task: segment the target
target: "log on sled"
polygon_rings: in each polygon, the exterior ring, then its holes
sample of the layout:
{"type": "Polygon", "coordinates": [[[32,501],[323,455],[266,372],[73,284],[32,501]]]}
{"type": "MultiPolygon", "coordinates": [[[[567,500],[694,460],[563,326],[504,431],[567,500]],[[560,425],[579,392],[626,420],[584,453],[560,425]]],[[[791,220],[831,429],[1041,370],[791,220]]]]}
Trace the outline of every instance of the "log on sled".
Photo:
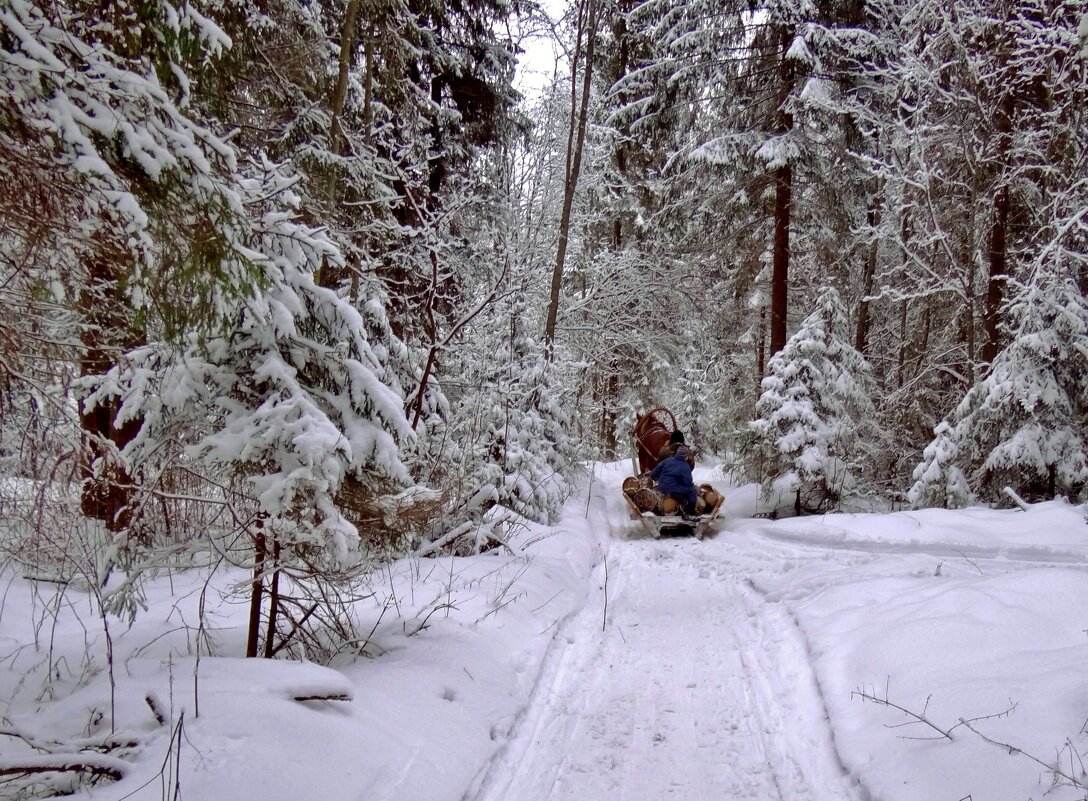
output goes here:
{"type": "Polygon", "coordinates": [[[622,493],[631,519],[653,538],[658,539],[664,534],[693,535],[698,539],[702,539],[711,525],[717,518],[722,510],[724,497],[709,484],[700,485],[698,492],[702,511],[694,516],[681,514],[676,501],[670,497],[661,495],[648,477],[629,477],[624,480],[622,493]]]}

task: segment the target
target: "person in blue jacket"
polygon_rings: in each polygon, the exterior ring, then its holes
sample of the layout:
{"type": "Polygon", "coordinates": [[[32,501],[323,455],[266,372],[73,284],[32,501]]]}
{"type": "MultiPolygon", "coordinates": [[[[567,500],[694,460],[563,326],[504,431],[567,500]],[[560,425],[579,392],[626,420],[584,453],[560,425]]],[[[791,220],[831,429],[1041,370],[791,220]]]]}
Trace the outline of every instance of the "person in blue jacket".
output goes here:
{"type": "Polygon", "coordinates": [[[692,468],[688,460],[689,451],[686,445],[681,444],[676,450],[675,454],[661,461],[651,472],[651,477],[658,481],[659,490],[662,494],[671,496],[680,504],[686,514],[696,514],[697,493],[692,476],[692,468]]]}

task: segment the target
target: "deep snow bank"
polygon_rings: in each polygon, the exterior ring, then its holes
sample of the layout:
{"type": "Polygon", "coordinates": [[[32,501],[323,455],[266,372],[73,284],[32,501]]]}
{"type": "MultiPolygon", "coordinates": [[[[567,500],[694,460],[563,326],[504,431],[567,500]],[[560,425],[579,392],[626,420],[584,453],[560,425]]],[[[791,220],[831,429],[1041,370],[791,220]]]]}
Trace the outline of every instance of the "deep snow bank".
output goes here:
{"type": "MultiPolygon", "coordinates": [[[[220,655],[243,653],[247,607],[230,592],[232,583],[245,584],[245,574],[220,572],[205,586],[206,576],[193,572],[161,576],[147,587],[147,605],[130,628],[111,620],[113,671],[112,693],[103,631],[91,596],[79,589],[29,581],[10,571],[4,577],[4,602],[0,610],[0,695],[6,728],[33,740],[94,745],[112,736],[132,743],[119,752],[129,764],[125,778],[76,797],[100,799],[159,799],[169,796],[177,777],[183,797],[214,801],[267,801],[385,799],[459,800],[502,746],[511,727],[525,705],[546,652],[562,621],[585,604],[593,570],[603,554],[601,504],[581,498],[554,529],[525,523],[510,535],[518,554],[497,550],[472,558],[404,559],[373,576],[372,595],[354,606],[359,631],[367,636],[366,655],[326,667],[310,663],[187,656],[198,635],[220,655]],[[209,611],[206,631],[197,631],[197,608],[203,595],[209,611]]],[[[20,737],[1,736],[0,765],[26,763],[36,752],[20,737]]]]}
{"type": "Polygon", "coordinates": [[[771,541],[798,549],[782,570],[755,577],[754,584],[770,599],[787,605],[805,636],[843,764],[874,798],[890,801],[952,800],[1023,801],[1030,798],[1081,799],[1085,796],[1047,766],[1053,766],[1082,782],[1088,781],[1082,759],[1087,750],[1088,685],[1082,668],[1088,659],[1088,531],[1084,509],[1058,500],[1022,510],[929,510],[877,515],[834,515],[778,521],[745,521],[741,527],[771,541]],[[933,727],[882,703],[862,700],[861,693],[891,702],[929,720],[933,727]],[[998,743],[1024,750],[1021,755],[998,743]]]}

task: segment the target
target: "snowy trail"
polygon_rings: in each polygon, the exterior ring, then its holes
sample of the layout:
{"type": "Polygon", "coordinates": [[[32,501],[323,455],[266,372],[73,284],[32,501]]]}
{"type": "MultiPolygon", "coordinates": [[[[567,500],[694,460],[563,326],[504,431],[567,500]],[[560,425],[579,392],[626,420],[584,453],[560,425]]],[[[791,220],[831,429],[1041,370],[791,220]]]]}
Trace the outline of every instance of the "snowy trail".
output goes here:
{"type": "Polygon", "coordinates": [[[608,567],[609,593],[608,623],[602,633],[602,605],[592,605],[566,625],[556,638],[562,652],[551,662],[502,759],[492,766],[479,801],[566,801],[576,799],[796,799],[800,801],[840,801],[858,798],[835,755],[823,706],[802,640],[786,610],[765,601],[746,579],[753,561],[721,543],[688,540],[632,540],[610,551],[608,567]]]}
{"type": "Polygon", "coordinates": [[[897,696],[924,704],[937,691],[946,718],[969,708],[986,715],[1013,692],[1044,723],[1024,741],[1026,715],[993,735],[1032,743],[1040,753],[1080,725],[1051,724],[1080,680],[1079,665],[1067,652],[1081,633],[1052,624],[1063,616],[1054,610],[1071,597],[1085,596],[1088,553],[1082,512],[1057,502],[1026,513],[985,510],[835,516],[779,521],[754,519],[755,497],[745,487],[727,494],[728,515],[710,538],[651,539],[628,524],[619,492],[621,466],[604,470],[591,499],[571,508],[563,528],[601,535],[608,559],[597,564],[587,604],[557,625],[531,697],[463,801],[660,801],[674,798],[686,801],[852,801],[980,797],[1017,801],[1048,786],[1046,778],[978,738],[942,748],[902,740],[887,724],[900,722],[883,709],[854,700],[853,690],[867,682],[893,683],[897,696]],[[1038,691],[1019,677],[1038,674],[1037,660],[1051,667],[1052,687],[1038,691]],[[978,676],[993,676],[980,689],[978,676]]]}

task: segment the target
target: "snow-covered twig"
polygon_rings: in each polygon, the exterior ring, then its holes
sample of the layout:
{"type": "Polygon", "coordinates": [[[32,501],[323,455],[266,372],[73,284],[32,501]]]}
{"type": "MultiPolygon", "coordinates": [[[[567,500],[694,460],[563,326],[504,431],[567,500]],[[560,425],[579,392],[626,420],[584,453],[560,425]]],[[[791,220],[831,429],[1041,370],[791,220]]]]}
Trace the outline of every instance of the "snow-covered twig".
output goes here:
{"type": "Polygon", "coordinates": [[[21,776],[45,773],[72,772],[98,777],[104,777],[116,780],[122,779],[130,767],[128,763],[120,759],[101,754],[87,753],[77,754],[52,754],[27,757],[17,760],[0,760],[0,776],[21,776]]]}
{"type": "Polygon", "coordinates": [[[473,528],[475,524],[470,521],[461,524],[450,531],[438,539],[418,549],[412,556],[417,557],[427,556],[438,551],[461,536],[465,534],[473,528]]]}
{"type": "Polygon", "coordinates": [[[1030,505],[1009,486],[1005,486],[1003,490],[1004,494],[1011,498],[1016,505],[1023,511],[1029,511],[1030,505]]]}
{"type": "Polygon", "coordinates": [[[899,724],[884,724],[888,728],[897,728],[918,723],[924,724],[940,734],[940,737],[908,737],[903,739],[942,739],[953,740],[951,729],[945,730],[926,717],[926,710],[928,709],[929,697],[926,701],[926,705],[921,713],[915,712],[890,701],[886,694],[883,698],[860,689],[852,692],[852,697],[856,696],[863,700],[892,708],[901,712],[914,720],[899,724]]]}
{"type": "Polygon", "coordinates": [[[960,718],[956,724],[946,729],[942,728],[927,717],[929,702],[933,696],[928,696],[921,712],[916,712],[890,701],[888,687],[886,686],[884,697],[880,697],[860,689],[851,694],[865,700],[898,710],[913,719],[904,723],[894,724],[885,724],[886,728],[894,729],[921,723],[933,729],[941,735],[940,737],[903,737],[903,739],[946,739],[950,741],[954,740],[952,733],[961,726],[971,728],[969,724],[986,720],[990,720],[1009,716],[1017,708],[1017,703],[1010,701],[1010,705],[1001,712],[969,718],[960,718]]]}
{"type": "MultiPolygon", "coordinates": [[[[1075,787],[1088,790],[1088,775],[1082,768],[1079,778],[1075,778],[1070,772],[1064,771],[1059,767],[1057,762],[1050,764],[1012,744],[996,740],[982,733],[971,725],[974,720],[966,720],[961,718],[959,725],[963,725],[986,742],[1007,750],[1010,755],[1022,755],[1041,766],[1045,768],[1055,776],[1065,780],[1075,787]]],[[[1067,742],[1066,747],[1072,749],[1071,744],[1067,742]]]]}
{"type": "Polygon", "coordinates": [[[602,621],[602,632],[606,630],[608,607],[608,581],[609,577],[608,570],[608,562],[607,555],[606,553],[603,560],[604,564],[604,599],[602,621]]]}
{"type": "Polygon", "coordinates": [[[977,563],[972,560],[965,555],[962,551],[957,549],[956,552],[966,561],[970,564],[978,571],[979,575],[984,575],[982,570],[977,563]]]}

